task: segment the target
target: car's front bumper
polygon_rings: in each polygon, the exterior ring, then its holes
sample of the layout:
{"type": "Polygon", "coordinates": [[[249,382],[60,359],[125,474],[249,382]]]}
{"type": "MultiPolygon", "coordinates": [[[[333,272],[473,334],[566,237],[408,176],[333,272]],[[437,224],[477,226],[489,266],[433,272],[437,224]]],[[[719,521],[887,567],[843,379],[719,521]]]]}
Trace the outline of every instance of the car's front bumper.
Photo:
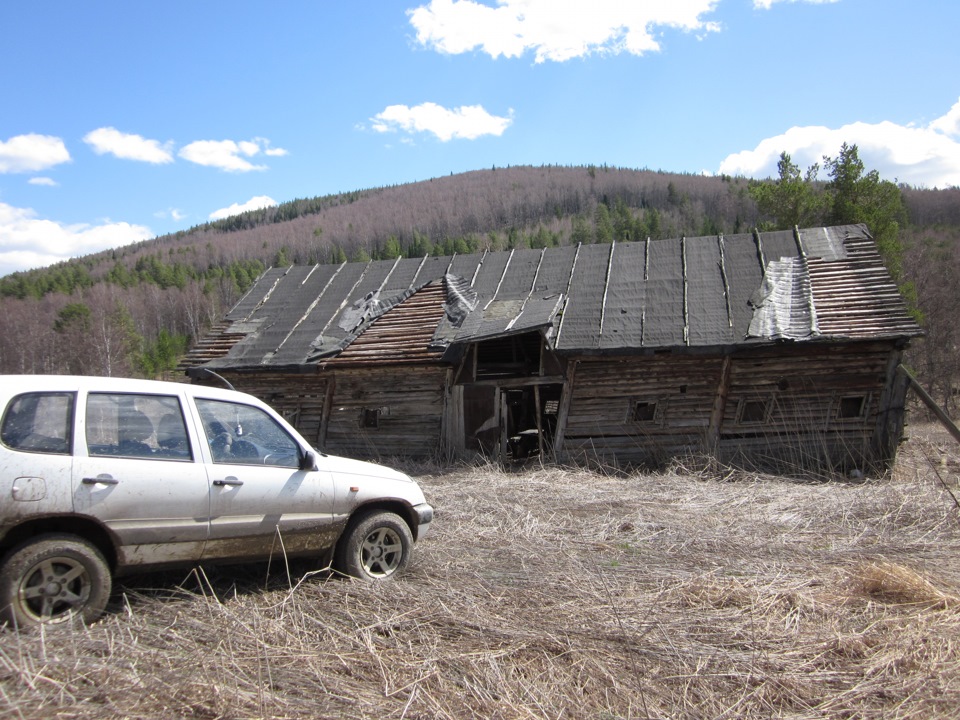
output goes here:
{"type": "Polygon", "coordinates": [[[417,519],[417,538],[418,540],[424,536],[428,530],[434,518],[434,509],[427,503],[423,503],[412,507],[417,519]]]}

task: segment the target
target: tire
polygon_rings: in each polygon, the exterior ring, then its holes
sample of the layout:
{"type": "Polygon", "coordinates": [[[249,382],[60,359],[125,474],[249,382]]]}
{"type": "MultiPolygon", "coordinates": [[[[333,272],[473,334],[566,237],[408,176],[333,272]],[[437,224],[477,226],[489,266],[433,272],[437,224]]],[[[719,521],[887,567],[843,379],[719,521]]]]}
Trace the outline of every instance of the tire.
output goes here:
{"type": "Polygon", "coordinates": [[[401,517],[392,512],[380,511],[364,515],[351,522],[338,543],[334,559],[334,567],[344,574],[364,580],[382,580],[391,578],[403,571],[409,563],[413,545],[412,531],[401,517]]]}
{"type": "Polygon", "coordinates": [[[4,621],[15,627],[28,628],[44,624],[53,625],[79,620],[89,625],[102,615],[111,594],[111,577],[109,568],[98,548],[78,537],[67,535],[42,535],[18,547],[6,558],[0,571],[0,624],[4,621]]]}

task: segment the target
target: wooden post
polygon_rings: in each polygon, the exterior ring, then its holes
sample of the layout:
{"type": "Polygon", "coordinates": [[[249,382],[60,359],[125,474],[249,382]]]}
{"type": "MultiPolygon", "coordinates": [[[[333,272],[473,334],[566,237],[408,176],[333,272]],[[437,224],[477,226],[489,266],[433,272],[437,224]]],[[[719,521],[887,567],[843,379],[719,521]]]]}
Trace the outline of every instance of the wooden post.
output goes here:
{"type": "Polygon", "coordinates": [[[464,437],[464,419],[463,386],[454,384],[454,369],[448,369],[446,376],[446,384],[444,394],[444,405],[441,424],[442,453],[447,460],[463,456],[465,450],[464,437]]]}
{"type": "Polygon", "coordinates": [[[536,423],[538,443],[538,455],[542,460],[544,447],[543,438],[543,432],[541,420],[541,406],[539,385],[534,386],[535,405],[536,423]]]}
{"type": "Polygon", "coordinates": [[[497,393],[499,408],[500,438],[500,462],[505,465],[507,460],[508,448],[508,444],[509,404],[506,399],[504,390],[498,389],[497,393]]]}
{"type": "Polygon", "coordinates": [[[574,388],[574,380],[576,368],[579,361],[570,361],[567,368],[566,379],[563,386],[558,414],[557,425],[554,447],[554,458],[559,460],[563,447],[567,421],[571,402],[571,398],[574,388]]]}
{"type": "Polygon", "coordinates": [[[900,364],[897,370],[909,380],[910,386],[940,421],[957,442],[960,443],[960,429],[954,424],[952,420],[924,389],[910,372],[900,364]]]}
{"type": "Polygon", "coordinates": [[[723,360],[717,392],[710,418],[707,436],[707,450],[712,452],[717,448],[729,391],[732,360],[732,355],[726,355],[723,360]]]}
{"type": "Polygon", "coordinates": [[[332,372],[327,380],[326,387],[326,391],[323,404],[321,420],[319,424],[317,442],[316,441],[317,449],[323,451],[325,444],[330,415],[332,408],[336,375],[332,372]]]}

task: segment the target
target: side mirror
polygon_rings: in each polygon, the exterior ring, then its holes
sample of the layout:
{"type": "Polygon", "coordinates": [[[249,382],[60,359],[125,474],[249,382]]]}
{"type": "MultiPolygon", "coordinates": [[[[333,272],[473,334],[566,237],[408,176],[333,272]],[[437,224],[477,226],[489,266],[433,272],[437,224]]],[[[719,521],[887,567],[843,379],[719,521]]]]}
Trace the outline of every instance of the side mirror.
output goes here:
{"type": "Polygon", "coordinates": [[[298,469],[302,471],[316,471],[317,469],[315,454],[311,451],[307,451],[301,454],[301,455],[298,469]]]}

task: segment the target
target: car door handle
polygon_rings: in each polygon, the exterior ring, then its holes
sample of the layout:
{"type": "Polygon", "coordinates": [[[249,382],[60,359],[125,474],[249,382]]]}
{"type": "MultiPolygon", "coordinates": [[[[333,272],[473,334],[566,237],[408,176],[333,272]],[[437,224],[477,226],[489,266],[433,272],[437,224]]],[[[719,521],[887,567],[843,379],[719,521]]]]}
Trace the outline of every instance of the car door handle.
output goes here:
{"type": "Polygon", "coordinates": [[[106,485],[116,485],[120,482],[108,475],[103,476],[93,477],[84,477],[81,482],[87,485],[103,484],[106,485]]]}
{"type": "Polygon", "coordinates": [[[214,480],[213,483],[214,486],[225,486],[238,487],[243,485],[243,482],[235,477],[231,476],[226,477],[228,478],[214,480]]]}

